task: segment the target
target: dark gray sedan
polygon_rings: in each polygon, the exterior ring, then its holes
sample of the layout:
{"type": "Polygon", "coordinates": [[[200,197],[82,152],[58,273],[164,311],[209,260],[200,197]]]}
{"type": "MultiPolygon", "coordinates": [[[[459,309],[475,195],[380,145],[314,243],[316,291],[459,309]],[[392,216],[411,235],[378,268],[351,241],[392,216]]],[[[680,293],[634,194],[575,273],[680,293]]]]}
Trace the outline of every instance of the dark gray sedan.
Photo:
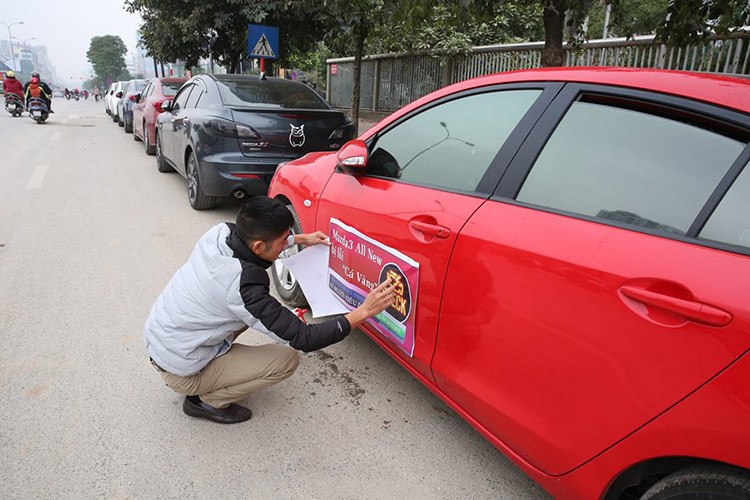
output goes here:
{"type": "Polygon", "coordinates": [[[264,79],[250,75],[199,75],[187,81],[172,101],[165,102],[156,124],[156,158],[160,172],[179,171],[188,181],[188,197],[192,208],[199,210],[213,208],[218,197],[232,196],[242,198],[248,195],[266,194],[269,183],[279,163],[298,158],[309,152],[336,150],[354,136],[354,127],[343,112],[332,109],[328,103],[309,87],[296,81],[272,78],[264,79]]]}

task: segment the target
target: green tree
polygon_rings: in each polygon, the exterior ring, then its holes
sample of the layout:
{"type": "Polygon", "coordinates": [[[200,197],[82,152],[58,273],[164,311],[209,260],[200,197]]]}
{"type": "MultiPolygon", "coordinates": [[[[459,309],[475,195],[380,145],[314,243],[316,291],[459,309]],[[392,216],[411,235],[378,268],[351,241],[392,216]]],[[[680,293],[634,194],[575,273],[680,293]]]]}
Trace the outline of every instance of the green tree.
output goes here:
{"type": "Polygon", "coordinates": [[[438,50],[449,53],[467,51],[474,46],[539,40],[544,35],[541,19],[541,7],[536,4],[527,4],[516,2],[508,2],[499,10],[488,3],[480,2],[465,3],[452,0],[427,1],[417,0],[407,0],[387,18],[385,22],[375,27],[368,46],[369,52],[398,52],[420,50],[438,50]]]}
{"type": "Polygon", "coordinates": [[[313,46],[322,36],[322,31],[314,22],[315,14],[324,8],[319,2],[305,2],[290,0],[258,0],[251,2],[244,0],[126,0],[125,5],[130,12],[138,12],[144,21],[141,27],[142,43],[150,55],[164,61],[184,60],[186,67],[197,66],[199,59],[211,56],[220,64],[228,67],[230,72],[237,72],[239,61],[247,54],[247,24],[261,24],[280,27],[281,58],[283,63],[289,46],[313,46]],[[181,16],[174,16],[174,12],[180,12],[181,16]]]}
{"type": "Polygon", "coordinates": [[[665,21],[656,30],[657,37],[663,41],[668,41],[679,45],[692,43],[714,33],[722,35],[728,34],[731,28],[742,27],[750,14],[750,3],[746,0],[669,0],[666,12],[665,21]]]}
{"type": "Polygon", "coordinates": [[[87,54],[88,61],[92,64],[95,74],[103,80],[109,82],[117,80],[124,75],[128,75],[124,57],[127,52],[127,48],[122,40],[119,36],[109,35],[92,37],[87,54]]]}
{"type": "MultiPolygon", "coordinates": [[[[666,16],[667,0],[620,0],[618,7],[619,11],[609,18],[608,37],[630,37],[636,35],[644,35],[655,34],[657,29],[664,23],[666,16]]],[[[589,19],[588,24],[587,37],[593,39],[600,38],[604,32],[605,13],[607,5],[605,0],[594,2],[588,14],[589,19]]]]}
{"type": "MultiPolygon", "coordinates": [[[[750,3],[746,0],[665,0],[664,20],[655,30],[658,39],[663,42],[681,45],[703,38],[713,33],[725,33],[732,27],[742,26],[744,21],[750,13],[750,3]]],[[[542,4],[545,33],[545,45],[542,55],[542,66],[560,66],[564,63],[562,46],[564,39],[577,43],[587,36],[582,26],[595,2],[591,0],[522,0],[526,2],[537,2],[542,4]]],[[[611,25],[620,27],[625,35],[631,35],[636,28],[634,12],[629,10],[637,5],[625,0],[606,0],[612,7],[611,25]]],[[[653,23],[655,17],[644,22],[653,23]]],[[[640,25],[639,29],[647,29],[640,25]]]]}
{"type": "Polygon", "coordinates": [[[397,3],[384,0],[325,0],[320,8],[320,2],[313,0],[305,0],[304,4],[312,25],[321,27],[325,34],[324,42],[336,52],[353,52],[354,58],[351,116],[357,133],[360,105],[361,81],[361,64],[365,51],[366,43],[374,27],[394,13],[397,3]]]}

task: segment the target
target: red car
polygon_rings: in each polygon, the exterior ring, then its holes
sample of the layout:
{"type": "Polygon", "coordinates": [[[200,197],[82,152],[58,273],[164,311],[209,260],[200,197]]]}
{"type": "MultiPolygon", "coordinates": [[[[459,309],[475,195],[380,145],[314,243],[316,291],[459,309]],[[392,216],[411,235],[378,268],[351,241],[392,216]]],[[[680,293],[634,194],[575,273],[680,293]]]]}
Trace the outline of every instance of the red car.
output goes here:
{"type": "Polygon", "coordinates": [[[153,156],[156,152],[155,126],[157,117],[162,111],[161,105],[164,101],[172,99],[188,78],[151,78],[140,94],[136,96],[136,104],[133,108],[133,140],[144,142],[146,153],[153,156]]]}
{"type": "MultiPolygon", "coordinates": [[[[701,493],[694,498],[750,498],[750,225],[750,80],[670,71],[615,68],[553,69],[503,73],[462,82],[435,92],[399,110],[337,152],[313,153],[278,168],[268,194],[289,204],[300,222],[294,231],[330,230],[333,218],[418,263],[419,278],[412,354],[368,324],[364,331],[555,498],[677,498],[681,492],[701,493]]],[[[280,295],[296,306],[305,300],[297,282],[280,259],[271,273],[280,295]]]]}

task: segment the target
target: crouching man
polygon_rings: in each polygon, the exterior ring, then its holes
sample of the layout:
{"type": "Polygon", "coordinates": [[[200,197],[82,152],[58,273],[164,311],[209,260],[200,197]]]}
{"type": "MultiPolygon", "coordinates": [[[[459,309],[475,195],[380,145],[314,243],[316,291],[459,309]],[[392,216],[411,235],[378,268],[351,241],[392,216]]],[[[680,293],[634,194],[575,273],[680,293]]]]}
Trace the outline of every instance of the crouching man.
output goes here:
{"type": "Polygon", "coordinates": [[[236,403],[254,392],[286,379],[293,374],[299,363],[297,351],[314,351],[343,340],[353,328],[393,304],[396,293],[388,280],[369,293],[362,305],[347,314],[316,324],[308,325],[270,295],[267,270],[284,249],[293,244],[311,245],[328,243],[328,237],[322,232],[292,235],[294,217],[282,202],[263,196],[251,197],[241,208],[235,223],[222,223],[212,228],[199,239],[188,261],[176,272],[154,304],[145,325],[144,339],[151,362],[171,389],[185,396],[183,411],[188,415],[226,424],[251,419],[252,411],[236,403]],[[264,333],[280,343],[256,346],[233,343],[248,326],[264,333]]]}

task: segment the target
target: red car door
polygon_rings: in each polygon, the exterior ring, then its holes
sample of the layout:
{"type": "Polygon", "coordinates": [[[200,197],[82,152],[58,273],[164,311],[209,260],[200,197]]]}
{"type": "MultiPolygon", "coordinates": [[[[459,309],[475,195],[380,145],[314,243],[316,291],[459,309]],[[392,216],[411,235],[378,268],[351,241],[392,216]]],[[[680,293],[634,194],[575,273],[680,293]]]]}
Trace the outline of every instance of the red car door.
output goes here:
{"type": "Polygon", "coordinates": [[[486,199],[496,184],[504,161],[506,166],[514,151],[530,127],[558,90],[560,86],[545,86],[538,85],[480,92],[443,100],[379,133],[369,146],[370,156],[366,176],[354,176],[339,172],[333,174],[323,191],[317,213],[316,227],[328,232],[330,218],[336,218],[383,244],[396,249],[419,263],[420,275],[416,313],[415,345],[412,357],[395,348],[395,344],[369,328],[370,334],[425,378],[431,381],[430,364],[434,347],[442,289],[449,259],[457,236],[467,220],[486,199]]]}
{"type": "MultiPolygon", "coordinates": [[[[643,93],[570,86],[559,95],[564,116],[545,115],[524,145],[493,198],[478,209],[458,236],[446,279],[433,369],[438,386],[470,414],[497,445],[506,446],[550,476],[563,474],[608,448],[691,394],[750,348],[749,256],[698,239],[701,226],[713,210],[705,208],[720,198],[719,189],[748,163],[748,118],[708,107],[691,110],[692,103],[643,93]],[[483,293],[466,293],[479,286],[483,293]]],[[[750,232],[744,230],[745,246],[750,247],[750,232]]]]}

